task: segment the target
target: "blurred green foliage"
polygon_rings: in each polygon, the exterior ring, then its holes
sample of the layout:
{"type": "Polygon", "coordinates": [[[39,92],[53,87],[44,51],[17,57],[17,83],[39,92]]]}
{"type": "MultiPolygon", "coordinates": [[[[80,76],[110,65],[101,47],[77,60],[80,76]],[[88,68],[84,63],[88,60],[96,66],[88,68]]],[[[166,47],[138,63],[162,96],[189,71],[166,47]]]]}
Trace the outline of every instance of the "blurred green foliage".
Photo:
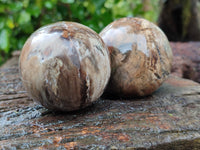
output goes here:
{"type": "Polygon", "coordinates": [[[155,22],[158,16],[158,11],[159,0],[120,0],[0,0],[0,64],[6,60],[10,55],[13,50],[21,49],[26,40],[30,34],[40,27],[47,24],[63,20],[68,21],[73,21],[81,23],[88,26],[97,32],[101,30],[107,25],[114,20],[122,17],[131,16],[139,16],[147,19],[151,21],[155,22]]]}

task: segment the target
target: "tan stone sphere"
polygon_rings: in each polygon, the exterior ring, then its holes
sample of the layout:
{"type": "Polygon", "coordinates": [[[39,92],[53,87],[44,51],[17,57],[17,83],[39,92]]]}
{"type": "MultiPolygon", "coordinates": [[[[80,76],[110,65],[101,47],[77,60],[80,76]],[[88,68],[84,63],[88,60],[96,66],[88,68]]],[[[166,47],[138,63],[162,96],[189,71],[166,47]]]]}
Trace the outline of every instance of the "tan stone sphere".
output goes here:
{"type": "Polygon", "coordinates": [[[100,35],[105,43],[108,47],[110,53],[111,63],[111,76],[105,95],[117,96],[122,97],[127,97],[144,96],[152,94],[155,90],[159,88],[160,86],[170,73],[172,61],[172,52],[167,38],[160,28],[154,24],[144,19],[138,18],[133,18],[122,18],[111,23],[101,31],[100,35]]]}
{"type": "Polygon", "coordinates": [[[99,98],[103,92],[108,82],[110,75],[110,61],[108,49],[98,34],[84,25],[72,22],[58,22],[41,28],[34,32],[25,43],[20,56],[20,70],[23,83],[27,91],[31,98],[45,107],[52,110],[71,111],[86,107],[99,98]]]}

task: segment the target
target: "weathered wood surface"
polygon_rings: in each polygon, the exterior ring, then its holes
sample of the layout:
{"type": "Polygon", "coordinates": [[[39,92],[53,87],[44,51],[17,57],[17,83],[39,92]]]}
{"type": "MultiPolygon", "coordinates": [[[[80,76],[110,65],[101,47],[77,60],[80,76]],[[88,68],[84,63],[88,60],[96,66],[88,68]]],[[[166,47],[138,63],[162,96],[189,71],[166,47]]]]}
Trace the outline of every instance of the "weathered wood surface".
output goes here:
{"type": "Polygon", "coordinates": [[[200,85],[192,81],[179,78],[172,76],[151,96],[139,99],[123,100],[114,100],[100,99],[91,106],[85,109],[79,111],[67,113],[51,112],[29,99],[22,85],[17,67],[11,63],[13,67],[4,66],[0,71],[0,149],[99,149],[156,149],[200,149],[200,85]]]}
{"type": "Polygon", "coordinates": [[[172,48],[174,57],[173,58],[173,62],[172,73],[177,76],[195,81],[199,83],[200,83],[200,42],[170,42],[171,48],[172,48]]]}

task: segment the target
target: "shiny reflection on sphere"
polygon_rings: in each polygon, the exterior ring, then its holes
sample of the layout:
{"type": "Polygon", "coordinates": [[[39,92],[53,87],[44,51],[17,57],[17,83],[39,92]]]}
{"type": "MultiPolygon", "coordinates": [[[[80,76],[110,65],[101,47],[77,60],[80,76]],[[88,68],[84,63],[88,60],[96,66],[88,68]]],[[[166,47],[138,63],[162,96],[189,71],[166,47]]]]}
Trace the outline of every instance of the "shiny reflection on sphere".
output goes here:
{"type": "Polygon", "coordinates": [[[113,22],[106,27],[101,31],[100,35],[105,43],[108,47],[110,53],[111,61],[111,78],[108,85],[105,95],[123,97],[127,97],[144,96],[152,94],[155,90],[159,88],[160,86],[170,73],[172,60],[172,52],[167,38],[163,32],[154,24],[144,19],[138,18],[133,18],[122,18],[113,22]]]}
{"type": "Polygon", "coordinates": [[[31,98],[45,107],[52,110],[71,111],[86,107],[99,98],[103,92],[105,87],[106,86],[110,76],[110,61],[108,49],[98,34],[92,30],[85,26],[77,23],[69,22],[60,22],[42,27],[33,33],[26,42],[22,50],[20,58],[20,70],[23,83],[28,93],[31,98]]]}

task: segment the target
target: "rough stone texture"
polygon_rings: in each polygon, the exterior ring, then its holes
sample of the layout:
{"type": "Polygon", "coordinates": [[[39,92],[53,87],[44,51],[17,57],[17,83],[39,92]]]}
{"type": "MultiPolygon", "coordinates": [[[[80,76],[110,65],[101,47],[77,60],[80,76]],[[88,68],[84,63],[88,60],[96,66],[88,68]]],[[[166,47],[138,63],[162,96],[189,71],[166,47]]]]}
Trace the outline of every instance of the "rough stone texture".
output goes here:
{"type": "Polygon", "coordinates": [[[200,42],[187,42],[183,43],[179,42],[172,42],[170,43],[173,51],[174,57],[173,61],[172,70],[173,74],[180,77],[190,79],[196,81],[200,83],[200,42]]]}
{"type": "Polygon", "coordinates": [[[99,149],[147,149],[162,150],[175,149],[177,150],[200,149],[200,86],[198,83],[172,76],[151,96],[139,99],[125,100],[126,99],[116,100],[112,100],[100,99],[91,106],[79,111],[67,113],[52,112],[33,102],[27,95],[23,87],[16,67],[7,67],[0,70],[0,149],[99,149]]]}

